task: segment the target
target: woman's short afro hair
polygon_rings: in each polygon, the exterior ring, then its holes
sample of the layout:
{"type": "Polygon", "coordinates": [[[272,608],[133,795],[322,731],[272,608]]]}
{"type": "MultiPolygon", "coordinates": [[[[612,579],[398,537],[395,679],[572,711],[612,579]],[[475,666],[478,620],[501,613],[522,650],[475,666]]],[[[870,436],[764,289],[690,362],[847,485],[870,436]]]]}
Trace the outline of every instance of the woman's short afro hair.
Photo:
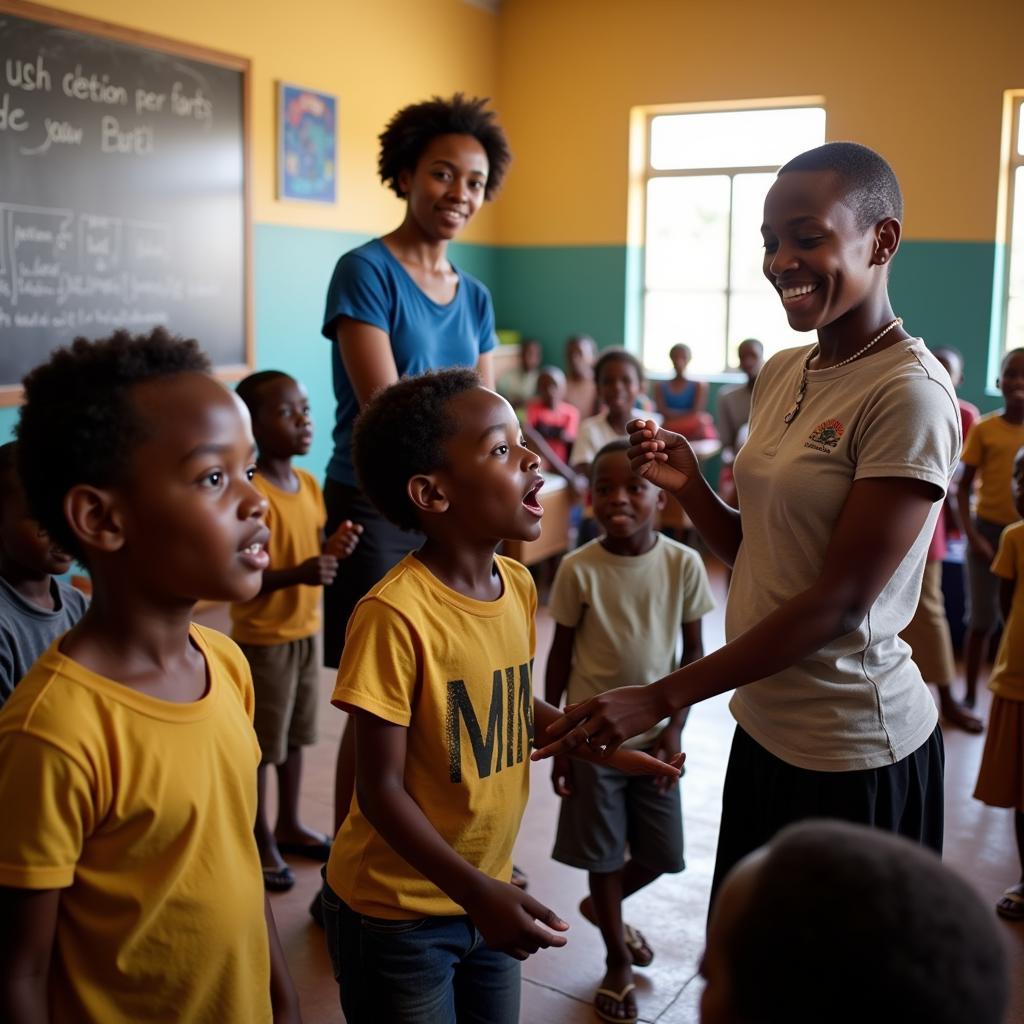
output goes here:
{"type": "Polygon", "coordinates": [[[25,397],[17,427],[17,464],[32,514],[64,550],[81,559],[85,553],[64,517],[63,500],[73,486],[83,483],[105,488],[122,482],[134,449],[146,436],[147,426],[130,398],[134,385],[156,378],[191,372],[210,373],[210,362],[196,341],[173,336],[160,326],[148,334],[133,337],[123,329],[102,340],[91,341],[79,336],[70,346],[56,350],[47,361],[31,371],[23,381],[25,397]]]}
{"type": "Polygon", "coordinates": [[[407,485],[412,477],[433,472],[445,466],[444,443],[458,431],[458,425],[446,408],[455,396],[482,386],[478,373],[470,369],[459,368],[432,372],[404,379],[377,392],[356,419],[353,434],[353,461],[360,486],[382,514],[402,529],[412,531],[420,528],[417,512],[408,496],[407,485]]]}
{"type": "Polygon", "coordinates": [[[505,134],[497,122],[494,111],[486,109],[488,98],[467,98],[460,92],[447,99],[435,96],[429,100],[404,107],[393,116],[379,137],[380,145],[378,168],[381,181],[401,198],[405,197],[398,180],[401,172],[414,170],[429,143],[438,136],[456,134],[473,136],[485,150],[488,162],[488,173],[484,196],[486,201],[492,199],[499,189],[511,159],[511,153],[505,134]]]}
{"type": "Polygon", "coordinates": [[[831,142],[798,155],[780,168],[778,175],[793,171],[832,171],[840,177],[845,194],[844,201],[855,213],[859,230],[864,230],[888,218],[903,219],[903,197],[897,178],[891,166],[881,155],[868,147],[852,142],[831,142]]]}

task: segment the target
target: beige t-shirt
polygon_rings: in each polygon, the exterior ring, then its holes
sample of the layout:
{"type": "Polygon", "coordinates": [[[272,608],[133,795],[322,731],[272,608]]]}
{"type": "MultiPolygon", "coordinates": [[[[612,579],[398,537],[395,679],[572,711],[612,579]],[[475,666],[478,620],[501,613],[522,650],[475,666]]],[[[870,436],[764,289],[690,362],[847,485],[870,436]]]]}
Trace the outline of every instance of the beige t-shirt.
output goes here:
{"type": "Polygon", "coordinates": [[[936,708],[905,643],[898,635],[912,619],[918,601],[927,550],[960,449],[960,417],[948,375],[918,338],[840,367],[811,371],[800,412],[788,427],[783,416],[792,408],[809,346],[782,351],[766,364],[755,385],[749,438],[735,461],[735,477],[742,511],[743,537],[735,565],[726,612],[726,637],[731,641],[813,584],[819,575],[831,534],[855,479],[905,477],[933,483],[936,502],[921,533],[861,624],[854,630],[782,672],[737,689],[729,705],[739,725],[772,754],[796,767],[827,772],[869,769],[896,762],[914,751],[931,735],[937,720],[936,708]]]}
{"type": "MultiPolygon", "coordinates": [[[[647,684],[667,675],[677,667],[677,650],[682,624],[696,621],[715,607],[703,563],[695,550],[658,534],[653,548],[640,556],[624,556],[610,553],[596,539],[564,557],[558,568],[548,606],[555,623],[575,629],[572,666],[567,697],[572,704],[621,686],[647,684]]],[[[667,723],[663,722],[625,745],[637,749],[648,747],[667,723]]]]}

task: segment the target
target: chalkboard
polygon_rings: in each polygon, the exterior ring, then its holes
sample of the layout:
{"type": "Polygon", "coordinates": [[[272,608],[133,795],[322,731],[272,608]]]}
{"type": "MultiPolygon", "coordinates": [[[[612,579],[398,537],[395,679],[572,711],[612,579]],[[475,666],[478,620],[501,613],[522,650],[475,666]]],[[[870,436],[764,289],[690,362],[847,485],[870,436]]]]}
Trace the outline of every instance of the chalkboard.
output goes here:
{"type": "Polygon", "coordinates": [[[21,378],[53,350],[78,335],[101,337],[122,326],[135,333],[163,323],[174,333],[197,338],[218,367],[235,376],[251,363],[250,254],[248,179],[248,61],[13,0],[0,0],[0,404],[17,402],[21,378]]]}

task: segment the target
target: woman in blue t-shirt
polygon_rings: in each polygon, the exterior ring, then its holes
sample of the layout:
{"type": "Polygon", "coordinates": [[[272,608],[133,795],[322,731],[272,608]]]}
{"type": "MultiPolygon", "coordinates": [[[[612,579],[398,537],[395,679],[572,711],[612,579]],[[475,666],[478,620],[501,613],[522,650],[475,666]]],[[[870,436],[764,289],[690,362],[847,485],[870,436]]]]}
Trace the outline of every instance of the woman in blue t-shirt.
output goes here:
{"type": "MultiPolygon", "coordinates": [[[[378,167],[381,181],[407,202],[405,216],[398,228],[343,255],[337,263],[328,289],[322,333],[332,344],[333,385],[337,403],[331,455],[324,490],[328,513],[327,533],[345,518],[363,524],[362,540],[333,585],[324,590],[324,664],[332,668],[339,664],[348,617],[359,599],[423,538],[387,523],[359,490],[351,460],[352,426],[360,407],[375,391],[407,375],[456,366],[475,366],[486,385],[493,388],[492,350],[495,344],[493,306],[486,286],[448,261],[447,246],[498,189],[511,158],[507,140],[485,100],[456,94],[449,99],[437,98],[405,107],[393,116],[380,136],[378,167]]],[[[339,818],[346,812],[348,785],[339,783],[339,818]]]]}

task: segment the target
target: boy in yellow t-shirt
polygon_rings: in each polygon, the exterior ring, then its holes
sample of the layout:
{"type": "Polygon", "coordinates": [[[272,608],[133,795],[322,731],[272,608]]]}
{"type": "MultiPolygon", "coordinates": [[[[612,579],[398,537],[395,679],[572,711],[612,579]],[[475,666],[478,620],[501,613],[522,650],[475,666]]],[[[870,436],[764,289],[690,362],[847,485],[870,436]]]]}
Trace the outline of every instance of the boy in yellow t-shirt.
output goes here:
{"type": "MultiPolygon", "coordinates": [[[[468,370],[450,370],[406,379],[379,393],[365,408],[354,428],[354,459],[361,486],[381,512],[403,529],[419,528],[427,538],[420,550],[405,557],[357,606],[350,621],[333,702],[353,714],[356,733],[356,796],[332,849],[322,898],[328,947],[348,1024],[489,1022],[519,1024],[519,962],[542,947],[565,945],[566,923],[531,896],[510,884],[513,846],[528,794],[529,760],[535,725],[541,732],[559,713],[532,693],[536,593],[526,568],[494,553],[502,538],[536,539],[541,519],[539,458],[525,446],[514,409],[468,370]]],[[[637,751],[620,751],[606,760],[622,769],[677,778],[677,768],[637,751]]],[[[596,748],[583,747],[588,760],[602,756],[596,748]]]]}
{"type": "Polygon", "coordinates": [[[255,833],[267,890],[284,892],[294,886],[294,876],[281,854],[293,854],[323,861],[330,855],[330,838],[305,827],[299,817],[303,747],[315,744],[321,658],[319,640],[322,587],[334,581],[339,560],[350,555],[363,528],[346,519],[325,543],[326,510],[320,487],[310,473],[292,467],[292,458],[308,453],[312,440],[312,425],[306,388],[284,372],[269,370],[250,375],[238,384],[237,392],[248,408],[259,453],[254,485],[268,501],[266,520],[270,535],[268,551],[270,562],[257,597],[231,606],[232,638],[240,645],[252,672],[255,700],[254,724],[262,755],[257,777],[258,802],[255,833]],[[277,767],[278,807],[276,829],[270,830],[266,812],[266,776],[268,764],[277,767]]]}
{"type": "Polygon", "coordinates": [[[0,715],[0,947],[0,1017],[8,1024],[47,1021],[134,1024],[138,1021],[199,1024],[299,1021],[298,1004],[276,936],[252,832],[259,751],[252,728],[253,692],[246,660],[228,638],[189,623],[197,598],[236,602],[256,594],[266,562],[265,500],[251,484],[255,451],[244,408],[210,374],[209,362],[196,345],[158,330],[134,339],[123,331],[95,344],[80,338],[28,375],[18,429],[18,465],[33,514],[59,545],[89,567],[95,595],[83,619],[54,643],[22,680],[0,715]]]}
{"type": "MultiPolygon", "coordinates": [[[[1024,920],[1024,586],[1019,582],[1024,575],[1024,522],[1019,521],[1006,528],[1002,535],[992,569],[1001,584],[1000,596],[1005,625],[995,666],[989,681],[989,688],[993,693],[985,744],[974,796],[991,806],[1013,809],[1017,846],[1021,869],[1020,881],[1006,889],[996,904],[997,913],[1010,920],[1024,920]]],[[[1024,448],[1016,457],[1013,475],[1013,494],[1018,515],[1024,516],[1024,448]]]]}
{"type": "Polygon", "coordinates": [[[967,433],[962,456],[963,470],[957,493],[958,509],[968,543],[965,563],[967,614],[964,658],[965,666],[965,705],[971,709],[975,706],[977,680],[989,636],[1000,620],[999,581],[990,568],[1002,530],[1016,519],[1011,482],[1015,456],[1024,443],[1024,349],[1018,348],[1007,353],[1003,360],[997,384],[1003,396],[1004,408],[981,418],[967,433]],[[973,515],[970,508],[972,488],[977,476],[979,483],[976,508],[973,515]]]}

